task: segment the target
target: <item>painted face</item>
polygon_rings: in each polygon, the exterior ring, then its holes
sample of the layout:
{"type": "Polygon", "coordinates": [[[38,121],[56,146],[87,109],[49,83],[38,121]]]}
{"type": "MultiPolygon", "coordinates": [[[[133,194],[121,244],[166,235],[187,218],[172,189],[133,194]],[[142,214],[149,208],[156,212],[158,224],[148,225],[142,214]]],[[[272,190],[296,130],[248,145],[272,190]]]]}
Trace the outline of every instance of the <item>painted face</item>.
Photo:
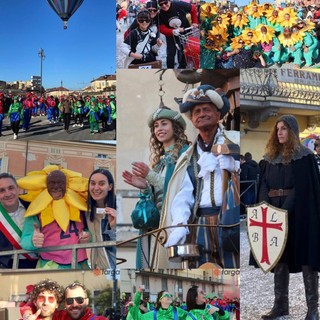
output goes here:
{"type": "Polygon", "coordinates": [[[170,305],[171,304],[173,300],[172,301],[172,296],[171,294],[167,292],[163,292],[162,296],[160,298],[160,303],[162,304],[166,304],[170,305]]]}
{"type": "Polygon", "coordinates": [[[154,133],[159,142],[162,142],[165,148],[166,147],[172,145],[174,142],[174,137],[173,124],[171,120],[167,119],[160,119],[155,121],[153,126],[154,130],[154,133]]]}
{"type": "Polygon", "coordinates": [[[47,186],[49,194],[51,195],[54,200],[58,200],[62,198],[65,194],[66,190],[66,177],[63,172],[62,172],[58,170],[54,170],[48,175],[47,180],[47,186]]]}
{"type": "Polygon", "coordinates": [[[78,287],[71,289],[67,289],[65,296],[65,304],[66,310],[68,314],[72,320],[76,320],[81,319],[84,315],[86,311],[88,304],[88,299],[86,294],[83,289],[84,288],[78,287]]]}
{"type": "Polygon", "coordinates": [[[109,184],[109,182],[107,178],[104,174],[100,173],[96,173],[91,176],[89,183],[89,191],[91,196],[96,202],[100,202],[99,206],[104,204],[105,197],[106,198],[108,194],[108,193],[112,188],[112,184],[109,184]]]}
{"type": "Polygon", "coordinates": [[[192,108],[191,115],[191,120],[194,126],[198,129],[204,129],[210,127],[216,126],[220,118],[220,113],[217,109],[214,104],[210,103],[205,103],[197,105],[196,106],[192,108]]]}
{"type": "Polygon", "coordinates": [[[7,212],[14,212],[18,207],[19,203],[18,198],[19,192],[19,188],[11,178],[4,178],[0,179],[0,201],[3,206],[7,212]]]}
{"type": "Polygon", "coordinates": [[[289,137],[289,130],[286,124],[282,121],[280,121],[277,125],[277,134],[278,140],[280,144],[283,144],[287,142],[289,137]]]}
{"type": "Polygon", "coordinates": [[[199,287],[198,286],[197,291],[196,304],[201,305],[206,302],[206,298],[205,297],[206,293],[199,287]]]}
{"type": "Polygon", "coordinates": [[[35,302],[37,309],[41,309],[41,318],[47,318],[51,319],[53,315],[54,312],[58,306],[58,302],[57,302],[55,294],[51,291],[42,291],[38,296],[36,301],[35,302]]]}

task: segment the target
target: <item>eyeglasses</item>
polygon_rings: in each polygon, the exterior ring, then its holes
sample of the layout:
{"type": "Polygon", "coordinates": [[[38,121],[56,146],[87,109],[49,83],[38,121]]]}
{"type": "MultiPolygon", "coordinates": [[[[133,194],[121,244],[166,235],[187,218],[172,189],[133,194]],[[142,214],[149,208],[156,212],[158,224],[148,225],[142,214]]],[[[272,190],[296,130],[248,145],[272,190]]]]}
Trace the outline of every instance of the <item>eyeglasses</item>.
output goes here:
{"type": "Polygon", "coordinates": [[[174,296],[169,293],[166,293],[162,295],[159,300],[160,300],[165,297],[170,298],[171,298],[174,296]]]}
{"type": "Polygon", "coordinates": [[[151,13],[155,13],[159,10],[155,9],[149,9],[147,10],[151,13]]]}
{"type": "Polygon", "coordinates": [[[74,300],[78,303],[76,304],[83,304],[85,299],[87,298],[79,297],[72,297],[70,298],[66,298],[65,301],[67,305],[69,305],[73,304],[74,300]]]}
{"type": "Polygon", "coordinates": [[[250,37],[253,37],[253,34],[246,34],[250,37]]]}
{"type": "Polygon", "coordinates": [[[150,23],[151,20],[148,18],[139,18],[137,21],[140,23],[145,23],[143,22],[150,23]]]}
{"type": "Polygon", "coordinates": [[[163,5],[167,5],[169,1],[164,1],[158,4],[160,5],[158,6],[162,7],[163,5]]]}
{"type": "Polygon", "coordinates": [[[49,297],[43,296],[38,296],[37,301],[37,302],[42,303],[43,303],[47,300],[49,303],[53,303],[56,302],[56,298],[53,296],[47,296],[49,297]]]}

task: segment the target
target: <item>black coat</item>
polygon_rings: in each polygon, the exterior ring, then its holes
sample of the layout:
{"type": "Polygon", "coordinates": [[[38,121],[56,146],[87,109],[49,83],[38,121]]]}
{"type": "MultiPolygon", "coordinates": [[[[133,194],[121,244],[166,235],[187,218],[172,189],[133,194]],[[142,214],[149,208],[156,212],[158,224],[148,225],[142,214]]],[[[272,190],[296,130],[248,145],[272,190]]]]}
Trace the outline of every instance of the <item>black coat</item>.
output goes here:
{"type": "Polygon", "coordinates": [[[312,153],[286,165],[282,164],[272,164],[266,161],[262,162],[261,176],[258,192],[258,202],[265,201],[276,207],[288,210],[288,238],[284,252],[279,262],[288,263],[290,273],[302,272],[302,265],[309,265],[315,270],[320,271],[320,177],[316,162],[312,153]],[[290,189],[293,188],[293,192],[289,196],[268,198],[268,192],[271,189],[290,189]]]}

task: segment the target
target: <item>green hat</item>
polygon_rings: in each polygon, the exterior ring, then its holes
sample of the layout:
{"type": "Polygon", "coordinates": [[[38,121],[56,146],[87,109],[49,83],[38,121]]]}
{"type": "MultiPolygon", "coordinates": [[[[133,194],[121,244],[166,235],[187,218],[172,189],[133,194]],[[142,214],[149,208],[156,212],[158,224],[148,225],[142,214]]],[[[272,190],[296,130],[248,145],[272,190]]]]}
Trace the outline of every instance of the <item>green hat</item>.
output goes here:
{"type": "Polygon", "coordinates": [[[148,126],[151,128],[156,120],[163,119],[168,119],[177,123],[185,130],[186,128],[186,123],[182,116],[179,112],[171,110],[172,109],[166,108],[159,108],[149,117],[148,122],[148,126]]]}

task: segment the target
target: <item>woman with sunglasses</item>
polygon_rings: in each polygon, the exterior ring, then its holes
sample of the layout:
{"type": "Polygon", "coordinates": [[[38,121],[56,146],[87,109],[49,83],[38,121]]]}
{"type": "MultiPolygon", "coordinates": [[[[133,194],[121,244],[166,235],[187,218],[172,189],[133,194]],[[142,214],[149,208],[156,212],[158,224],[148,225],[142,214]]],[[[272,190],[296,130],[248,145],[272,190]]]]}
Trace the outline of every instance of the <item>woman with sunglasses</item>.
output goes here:
{"type": "Polygon", "coordinates": [[[153,310],[143,314],[139,312],[140,301],[142,296],[143,290],[139,288],[134,300],[134,305],[129,309],[129,313],[132,319],[139,320],[183,320],[187,319],[188,312],[178,307],[172,306],[173,301],[173,297],[167,290],[163,290],[158,293],[154,311],[153,310]]]}
{"type": "MultiPolygon", "coordinates": [[[[115,237],[116,217],[117,213],[116,209],[114,179],[110,171],[103,169],[96,169],[91,174],[89,178],[88,195],[88,204],[87,223],[93,239],[92,239],[93,242],[107,241],[115,241],[115,237]]],[[[96,268],[97,267],[101,269],[106,268],[110,268],[114,269],[116,266],[116,251],[115,247],[101,247],[91,249],[91,267],[96,268]]]]}
{"type": "Polygon", "coordinates": [[[124,64],[124,68],[127,68],[130,64],[134,64],[134,65],[146,63],[153,62],[157,60],[156,58],[161,45],[162,44],[158,34],[152,31],[151,27],[151,16],[149,10],[143,10],[138,13],[137,18],[138,27],[130,32],[122,44],[120,48],[122,52],[126,57],[124,64]]]}
{"type": "Polygon", "coordinates": [[[187,310],[189,311],[189,315],[187,316],[186,320],[212,320],[213,318],[216,320],[230,320],[230,316],[228,312],[213,306],[206,304],[206,295],[204,291],[199,287],[194,285],[188,291],[186,298],[187,310]]]}
{"type": "MultiPolygon", "coordinates": [[[[146,3],[145,9],[149,11],[151,19],[150,29],[155,33],[160,36],[158,25],[158,10],[157,1],[155,0],[151,0],[146,3]]],[[[139,26],[136,18],[134,20],[124,34],[124,39],[126,39],[126,38],[131,31],[135,29],[139,26]]]]}

